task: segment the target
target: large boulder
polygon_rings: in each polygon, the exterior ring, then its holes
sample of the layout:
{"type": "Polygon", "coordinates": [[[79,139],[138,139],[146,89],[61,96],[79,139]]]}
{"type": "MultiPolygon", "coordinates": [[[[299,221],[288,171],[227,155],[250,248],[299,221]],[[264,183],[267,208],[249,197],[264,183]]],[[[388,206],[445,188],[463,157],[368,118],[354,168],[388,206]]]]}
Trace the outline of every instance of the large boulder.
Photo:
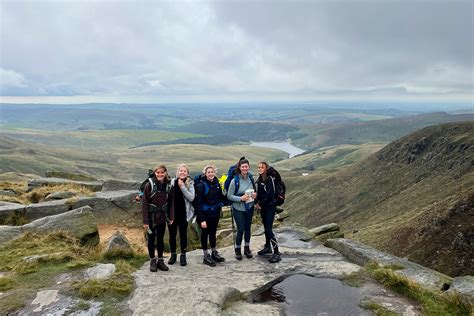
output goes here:
{"type": "Polygon", "coordinates": [[[113,224],[119,222],[123,222],[136,221],[141,213],[140,205],[135,202],[136,191],[130,191],[122,190],[120,191],[108,191],[98,192],[93,196],[82,197],[80,198],[72,204],[72,208],[76,208],[88,205],[88,206],[92,207],[94,214],[99,222],[102,224],[113,224]]]}
{"type": "Polygon", "coordinates": [[[317,236],[328,232],[339,231],[340,229],[339,225],[335,223],[331,223],[329,224],[328,224],[317,227],[310,229],[310,232],[317,236]]]}
{"type": "Polygon", "coordinates": [[[106,248],[104,252],[104,257],[108,257],[108,258],[120,256],[118,257],[132,257],[134,253],[133,249],[130,243],[126,237],[118,230],[114,235],[109,238],[106,248]]]}
{"type": "Polygon", "coordinates": [[[70,206],[63,200],[58,200],[54,201],[49,201],[31,204],[26,206],[25,213],[26,217],[30,220],[34,220],[42,217],[54,215],[66,212],[70,210],[70,206]]]}
{"type": "Polygon", "coordinates": [[[131,181],[111,180],[105,180],[102,185],[102,191],[110,191],[127,190],[131,190],[138,191],[140,187],[141,183],[139,182],[131,181]]]}
{"type": "Polygon", "coordinates": [[[28,192],[35,188],[50,185],[73,184],[87,188],[95,192],[101,191],[102,187],[102,183],[95,181],[77,181],[65,179],[57,178],[40,178],[36,179],[33,179],[28,182],[28,192]]]}
{"type": "Polygon", "coordinates": [[[23,215],[25,212],[26,205],[16,203],[4,202],[0,202],[0,223],[5,223],[8,217],[9,217],[15,214],[19,214],[23,215]]]}
{"type": "Polygon", "coordinates": [[[81,208],[75,209],[61,214],[44,217],[22,226],[22,231],[49,232],[55,230],[62,230],[67,232],[82,242],[82,244],[91,245],[97,245],[99,242],[99,236],[98,232],[97,221],[93,214],[91,207],[86,206],[81,208]]]}
{"type": "Polygon", "coordinates": [[[394,265],[403,267],[403,269],[394,271],[394,272],[404,276],[424,287],[434,290],[443,290],[449,287],[453,280],[448,276],[410,261],[385,253],[354,240],[340,238],[327,240],[324,245],[332,248],[336,250],[349,260],[359,265],[364,265],[370,262],[375,262],[383,266],[387,266],[394,265]]]}

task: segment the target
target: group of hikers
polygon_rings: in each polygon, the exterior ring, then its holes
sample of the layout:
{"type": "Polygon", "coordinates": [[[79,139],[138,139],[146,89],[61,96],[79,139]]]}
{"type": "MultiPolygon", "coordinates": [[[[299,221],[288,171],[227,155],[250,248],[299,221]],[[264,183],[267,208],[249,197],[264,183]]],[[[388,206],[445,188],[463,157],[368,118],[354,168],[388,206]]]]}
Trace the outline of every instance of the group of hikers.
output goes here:
{"type": "Polygon", "coordinates": [[[271,255],[268,262],[275,263],[281,260],[277,241],[272,229],[274,219],[276,211],[275,184],[274,178],[269,175],[269,170],[274,170],[264,161],[258,163],[258,180],[255,182],[250,171],[250,162],[243,156],[235,166],[235,175],[227,179],[227,190],[223,190],[221,184],[216,176],[216,168],[210,165],[205,166],[201,174],[192,179],[187,165],[181,163],[177,168],[175,178],[171,179],[164,164],[155,166],[151,175],[144,186],[141,199],[143,219],[143,227],[147,233],[147,244],[150,261],[150,271],[154,272],[158,270],[169,271],[168,267],[164,261],[164,236],[167,225],[169,230],[169,243],[171,254],[167,264],[172,265],[177,262],[177,250],[176,239],[178,231],[180,236],[180,253],[179,262],[181,266],[186,266],[187,232],[188,223],[195,217],[196,221],[201,229],[200,241],[203,253],[203,263],[212,267],[225,261],[217,249],[216,237],[217,229],[223,205],[231,204],[232,220],[236,222],[237,230],[234,247],[236,260],[242,260],[243,256],[249,259],[254,257],[250,248],[251,226],[254,209],[260,210],[261,217],[265,232],[265,245],[257,254],[262,256],[271,255]],[[244,246],[243,254],[241,248],[243,238],[244,246]],[[210,251],[207,246],[209,241],[210,251]]]}

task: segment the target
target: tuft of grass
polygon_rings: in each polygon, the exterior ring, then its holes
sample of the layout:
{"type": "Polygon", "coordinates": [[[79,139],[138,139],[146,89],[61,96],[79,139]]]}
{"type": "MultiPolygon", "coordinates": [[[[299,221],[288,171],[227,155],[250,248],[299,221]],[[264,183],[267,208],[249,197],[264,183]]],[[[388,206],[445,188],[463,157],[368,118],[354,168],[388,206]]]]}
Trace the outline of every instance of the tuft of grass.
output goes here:
{"type": "Polygon", "coordinates": [[[363,286],[364,282],[364,276],[359,272],[352,272],[354,273],[346,274],[344,275],[341,281],[346,285],[358,288],[363,286]]]}
{"type": "Polygon", "coordinates": [[[5,225],[20,226],[28,223],[29,221],[25,215],[21,212],[16,211],[3,218],[4,219],[0,219],[0,223],[1,225],[5,225]]]}
{"type": "Polygon", "coordinates": [[[79,300],[65,312],[65,315],[69,315],[79,311],[86,311],[91,307],[90,303],[86,301],[81,299],[82,300],[79,300]]]}
{"type": "Polygon", "coordinates": [[[5,291],[10,289],[13,288],[15,282],[14,281],[11,277],[6,277],[0,277],[0,291],[5,291]]]}
{"type": "Polygon", "coordinates": [[[392,311],[391,311],[384,307],[376,303],[372,302],[365,302],[360,304],[360,307],[364,309],[373,311],[374,312],[376,316],[397,316],[398,314],[392,311]]]}
{"type": "Polygon", "coordinates": [[[9,315],[18,310],[22,308],[26,305],[26,301],[24,296],[22,294],[18,295],[13,294],[9,295],[0,297],[0,315],[9,315]]]}
{"type": "Polygon", "coordinates": [[[384,267],[380,267],[378,264],[370,263],[365,268],[373,277],[387,287],[403,295],[413,299],[422,305],[423,313],[429,315],[471,315],[472,311],[472,307],[464,303],[459,295],[454,293],[446,293],[439,291],[432,291],[424,288],[403,276],[398,274],[391,269],[384,267]]]}

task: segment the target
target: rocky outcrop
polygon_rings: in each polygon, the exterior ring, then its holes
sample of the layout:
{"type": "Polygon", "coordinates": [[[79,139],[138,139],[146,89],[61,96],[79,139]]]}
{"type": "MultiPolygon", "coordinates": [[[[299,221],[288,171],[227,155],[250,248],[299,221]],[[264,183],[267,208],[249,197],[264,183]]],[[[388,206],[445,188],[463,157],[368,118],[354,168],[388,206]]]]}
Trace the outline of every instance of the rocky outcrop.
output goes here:
{"type": "Polygon", "coordinates": [[[24,214],[26,206],[22,204],[6,202],[0,202],[0,223],[5,223],[6,219],[12,215],[15,214],[24,214]]]}
{"type": "Polygon", "coordinates": [[[375,262],[383,266],[390,265],[396,265],[404,268],[395,272],[408,278],[424,287],[434,290],[446,290],[452,282],[452,278],[438,272],[409,261],[380,251],[354,240],[340,238],[336,239],[330,239],[326,241],[325,246],[330,247],[338,251],[345,257],[352,262],[362,266],[370,262],[375,262]]]}
{"type": "Polygon", "coordinates": [[[97,221],[92,212],[92,209],[88,206],[72,210],[61,214],[44,217],[22,226],[0,226],[0,244],[8,241],[20,236],[22,233],[29,232],[42,232],[46,233],[57,230],[61,230],[66,232],[81,241],[82,244],[94,246],[98,244],[99,240],[97,221]]]}
{"type": "MultiPolygon", "coordinates": [[[[297,238],[306,236],[301,229],[286,228],[280,232],[276,232],[282,254],[282,261],[277,264],[271,264],[267,262],[268,257],[255,256],[251,259],[244,258],[241,262],[234,259],[234,251],[232,247],[222,249],[221,254],[226,258],[225,262],[211,268],[202,263],[202,250],[196,250],[188,253],[188,264],[185,268],[174,264],[167,273],[159,271],[155,273],[149,272],[149,261],[135,273],[136,288],[128,304],[134,315],[160,315],[164,311],[171,315],[185,315],[189,314],[198,315],[278,315],[282,313],[281,307],[274,303],[266,303],[252,304],[255,297],[273,285],[289,276],[299,273],[317,277],[341,278],[345,275],[360,270],[359,266],[345,261],[339,253],[314,241],[304,242],[297,238]]],[[[361,297],[377,297],[381,303],[393,302],[395,295],[387,292],[380,286],[361,287],[361,297]]],[[[264,236],[254,236],[251,241],[254,252],[264,244],[264,236]]],[[[393,311],[402,314],[414,307],[404,301],[401,308],[393,311]]]]}
{"type": "Polygon", "coordinates": [[[33,179],[28,182],[28,192],[37,187],[50,185],[73,184],[84,187],[96,192],[101,191],[102,187],[102,183],[95,181],[77,181],[65,179],[57,178],[39,178],[37,179],[33,179]]]}
{"type": "Polygon", "coordinates": [[[334,223],[329,223],[331,224],[328,224],[317,227],[310,229],[310,233],[314,233],[316,239],[319,241],[324,243],[327,239],[337,238],[341,238],[345,236],[344,235],[341,231],[340,233],[340,228],[338,224],[334,223]]]}
{"type": "Polygon", "coordinates": [[[70,206],[65,203],[67,202],[60,200],[55,201],[50,201],[31,204],[25,207],[25,215],[29,220],[33,220],[48,216],[54,215],[66,212],[70,210],[70,206]]]}
{"type": "Polygon", "coordinates": [[[59,192],[56,192],[52,193],[47,196],[46,195],[45,201],[58,200],[71,198],[71,197],[75,196],[75,193],[68,191],[63,191],[59,192]]]}
{"type": "Polygon", "coordinates": [[[102,191],[116,191],[121,190],[138,191],[141,184],[140,182],[125,181],[115,180],[107,180],[103,182],[102,187],[102,191]]]}
{"type": "Polygon", "coordinates": [[[447,291],[452,292],[456,292],[461,295],[461,296],[466,302],[472,306],[474,306],[474,276],[465,276],[461,277],[455,277],[449,290],[447,291]]]}
{"type": "Polygon", "coordinates": [[[93,196],[81,197],[76,201],[72,203],[72,207],[76,208],[88,205],[88,206],[92,207],[94,214],[99,222],[103,224],[122,222],[126,222],[131,220],[135,220],[141,213],[140,205],[135,202],[136,191],[128,191],[123,190],[119,191],[108,191],[98,192],[93,196]]]}

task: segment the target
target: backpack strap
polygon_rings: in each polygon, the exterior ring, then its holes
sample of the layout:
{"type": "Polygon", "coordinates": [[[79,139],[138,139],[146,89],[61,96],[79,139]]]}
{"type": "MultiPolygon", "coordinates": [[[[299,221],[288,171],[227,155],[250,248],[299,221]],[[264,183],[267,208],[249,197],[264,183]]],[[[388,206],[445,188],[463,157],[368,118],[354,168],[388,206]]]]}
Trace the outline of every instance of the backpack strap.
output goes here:
{"type": "Polygon", "coordinates": [[[154,196],[155,195],[157,191],[157,187],[152,179],[153,178],[148,178],[149,184],[150,182],[151,189],[151,193],[150,198],[154,196]]]}
{"type": "Polygon", "coordinates": [[[234,186],[235,188],[234,195],[236,195],[239,189],[240,182],[239,177],[240,176],[236,175],[234,177],[234,186]]]}

